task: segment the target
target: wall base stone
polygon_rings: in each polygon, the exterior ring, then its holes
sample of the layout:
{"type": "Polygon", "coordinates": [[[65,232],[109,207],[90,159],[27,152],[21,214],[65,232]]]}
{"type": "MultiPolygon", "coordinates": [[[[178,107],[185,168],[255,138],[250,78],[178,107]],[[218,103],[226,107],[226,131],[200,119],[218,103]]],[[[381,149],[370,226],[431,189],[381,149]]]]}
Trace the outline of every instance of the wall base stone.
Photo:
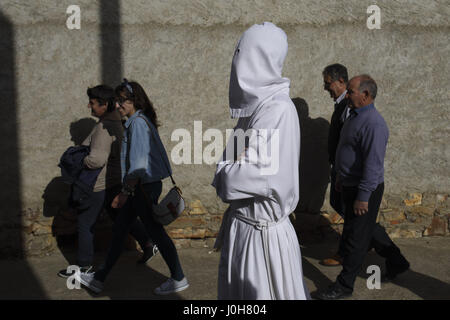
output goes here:
{"type": "MultiPolygon", "coordinates": [[[[409,193],[405,200],[398,197],[387,196],[383,199],[379,214],[378,213],[377,222],[384,227],[391,238],[416,238],[430,236],[450,236],[450,203],[448,194],[418,193],[409,193]]],[[[316,217],[301,218],[303,224],[307,224],[316,228],[320,221],[324,221],[328,222],[332,229],[339,233],[340,229],[342,233],[342,225],[345,221],[335,211],[320,213],[325,220],[316,217]]],[[[307,213],[298,214],[297,212],[297,217],[307,213]]]]}
{"type": "MultiPolygon", "coordinates": [[[[59,208],[55,217],[44,217],[41,211],[29,209],[24,211],[14,219],[0,225],[0,257],[44,256],[55,250],[75,250],[77,239],[77,216],[75,211],[65,208],[59,208]]],[[[404,200],[399,197],[387,197],[383,199],[383,204],[378,215],[377,221],[384,227],[391,238],[415,238],[431,236],[450,236],[450,201],[447,194],[411,193],[404,200]]],[[[208,212],[199,199],[190,202],[180,217],[173,223],[165,227],[175,244],[177,248],[213,248],[222,220],[222,213],[216,214],[208,212]]],[[[302,212],[293,213],[290,217],[295,228],[299,239],[301,243],[329,240],[338,240],[342,232],[345,220],[334,211],[330,210],[314,214],[302,212]]],[[[112,234],[112,222],[106,214],[102,213],[97,221],[94,240],[96,251],[106,251],[109,246],[112,234]]],[[[131,235],[127,240],[126,248],[130,250],[141,250],[131,235]]]]}

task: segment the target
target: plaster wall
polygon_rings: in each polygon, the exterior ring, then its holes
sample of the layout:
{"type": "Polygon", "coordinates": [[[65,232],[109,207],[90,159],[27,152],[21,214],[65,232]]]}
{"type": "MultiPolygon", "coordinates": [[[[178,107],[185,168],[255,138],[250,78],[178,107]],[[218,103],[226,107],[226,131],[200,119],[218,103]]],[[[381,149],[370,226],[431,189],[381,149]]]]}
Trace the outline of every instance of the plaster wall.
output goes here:
{"type": "MultiPolygon", "coordinates": [[[[450,190],[450,128],[449,124],[450,78],[449,52],[450,6],[448,1],[261,1],[214,1],[210,0],[144,1],[120,1],[120,20],[112,14],[110,22],[120,21],[123,76],[139,81],[147,91],[154,104],[161,123],[160,134],[169,155],[177,143],[171,140],[172,131],[183,127],[194,135],[194,121],[202,121],[203,132],[210,128],[225,129],[234,127],[235,120],[230,119],[228,108],[228,85],[231,60],[235,45],[243,31],[253,24],[270,21],[282,27],[288,35],[289,49],[283,74],[291,80],[291,98],[302,98],[310,113],[304,117],[302,136],[308,145],[304,170],[313,170],[326,164],[326,125],[331,118],[333,102],[323,89],[321,72],[326,65],[337,62],[347,65],[350,75],[368,73],[378,82],[376,105],[390,128],[390,137],[385,164],[386,196],[402,199],[412,192],[449,194],[450,190]],[[366,8],[375,3],[381,8],[381,30],[368,30],[366,8]]],[[[69,30],[66,26],[66,9],[74,1],[23,1],[3,0],[0,4],[0,11],[14,28],[13,48],[15,53],[16,123],[21,205],[23,209],[42,210],[44,190],[52,180],[61,174],[57,165],[62,152],[72,144],[69,124],[90,115],[87,105],[86,88],[101,83],[101,36],[99,22],[100,1],[77,0],[81,10],[81,30],[69,30]]],[[[200,200],[209,212],[221,213],[225,208],[210,185],[215,165],[191,164],[187,165],[173,165],[174,177],[189,201],[200,200]]],[[[317,171],[317,180],[312,176],[306,185],[301,186],[303,193],[314,183],[325,184],[323,172],[317,171]]],[[[10,218],[8,203],[2,202],[2,219],[10,218]]],[[[8,198],[8,185],[1,189],[2,199],[8,198]]],[[[165,181],[165,191],[170,187],[170,181],[165,181]]],[[[303,203],[303,208],[309,209],[309,203],[303,203]]],[[[329,208],[325,195],[324,208],[329,208]]],[[[192,161],[195,148],[192,143],[192,161]]],[[[203,148],[210,144],[203,141],[203,148]]]]}

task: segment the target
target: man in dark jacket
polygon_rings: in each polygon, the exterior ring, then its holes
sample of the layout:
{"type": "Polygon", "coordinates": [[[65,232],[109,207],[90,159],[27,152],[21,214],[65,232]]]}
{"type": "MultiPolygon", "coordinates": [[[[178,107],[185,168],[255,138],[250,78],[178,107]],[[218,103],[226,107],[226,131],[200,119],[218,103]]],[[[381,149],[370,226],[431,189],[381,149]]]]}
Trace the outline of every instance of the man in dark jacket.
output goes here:
{"type": "MultiPolygon", "coordinates": [[[[341,193],[335,189],[336,176],[335,163],[335,156],[339,140],[341,130],[344,122],[348,114],[348,100],[346,97],[347,89],[348,75],[346,67],[340,64],[333,64],[326,67],[323,71],[324,90],[329,93],[334,102],[334,111],[332,115],[329,131],[328,140],[328,146],[329,162],[331,166],[330,179],[330,204],[337,213],[343,217],[343,213],[341,201],[341,193]]],[[[326,266],[340,266],[342,259],[342,254],[339,252],[332,257],[322,260],[321,263],[326,266]]]]}

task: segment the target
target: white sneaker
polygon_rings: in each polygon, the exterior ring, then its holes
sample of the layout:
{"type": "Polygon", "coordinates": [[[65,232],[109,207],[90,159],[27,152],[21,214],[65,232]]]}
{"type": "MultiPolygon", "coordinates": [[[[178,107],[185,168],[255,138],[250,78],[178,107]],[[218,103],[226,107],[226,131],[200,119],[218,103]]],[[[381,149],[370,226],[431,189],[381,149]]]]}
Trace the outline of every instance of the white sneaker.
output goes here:
{"type": "Polygon", "coordinates": [[[79,280],[81,284],[82,284],[91,290],[96,293],[100,293],[103,289],[103,282],[102,282],[98,280],[94,279],[94,273],[90,273],[82,272],[79,276],[79,280]]]}
{"type": "Polygon", "coordinates": [[[183,291],[189,287],[189,284],[186,277],[185,276],[182,280],[178,281],[174,280],[175,279],[170,278],[166,281],[159,287],[157,287],[154,291],[155,294],[160,295],[167,295],[171,293],[183,291]]]}
{"type": "MultiPolygon", "coordinates": [[[[59,271],[58,276],[62,277],[63,278],[67,278],[75,274],[74,273],[74,272],[69,273],[68,270],[70,266],[66,268],[66,269],[59,271]]],[[[80,272],[87,273],[91,272],[93,268],[93,266],[87,266],[83,267],[79,267],[79,268],[80,272]]],[[[79,266],[74,265],[73,267],[77,267],[79,266]]]]}

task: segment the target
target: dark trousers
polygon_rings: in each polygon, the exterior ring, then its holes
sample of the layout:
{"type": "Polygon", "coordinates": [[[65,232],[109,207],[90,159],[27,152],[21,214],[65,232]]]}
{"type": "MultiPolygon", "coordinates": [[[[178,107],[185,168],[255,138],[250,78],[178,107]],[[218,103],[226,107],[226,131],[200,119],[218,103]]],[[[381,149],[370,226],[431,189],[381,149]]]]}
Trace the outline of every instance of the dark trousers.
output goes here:
{"type": "Polygon", "coordinates": [[[77,264],[81,267],[92,265],[94,254],[94,246],[93,242],[94,236],[94,227],[97,219],[104,205],[105,194],[105,190],[92,193],[91,197],[86,200],[87,209],[78,211],[77,221],[78,225],[78,241],[77,264]]]}
{"type": "MultiPolygon", "coordinates": [[[[144,225],[140,219],[136,218],[131,224],[129,231],[129,234],[137,241],[143,251],[147,247],[153,245],[153,242],[144,225]]],[[[121,191],[121,185],[114,187],[106,190],[105,199],[105,209],[112,221],[114,221],[119,214],[121,209],[113,208],[111,206],[111,204],[116,195],[118,195],[121,191]]]]}
{"type": "Polygon", "coordinates": [[[341,192],[336,191],[335,187],[336,181],[336,172],[334,166],[331,167],[330,178],[330,204],[335,211],[342,217],[344,218],[344,214],[341,202],[342,202],[341,196],[341,192]]]}
{"type": "MultiPolygon", "coordinates": [[[[338,191],[337,192],[335,188],[336,180],[336,171],[334,167],[334,166],[331,167],[330,176],[330,204],[333,209],[343,218],[345,218],[342,203],[342,193],[338,191]]],[[[340,245],[337,254],[342,257],[343,253],[340,249],[340,245]]]]}
{"type": "Polygon", "coordinates": [[[137,185],[134,197],[129,197],[127,201],[120,211],[115,221],[113,229],[113,236],[110,248],[104,264],[95,274],[94,279],[104,282],[107,276],[119,258],[124,246],[125,240],[131,223],[139,216],[143,223],[148,233],[152,238],[154,242],[157,246],[163,258],[170,269],[171,277],[176,280],[182,280],[184,276],[175,246],[162,225],[154,220],[151,206],[148,204],[147,200],[151,201],[156,204],[161,193],[162,189],[162,184],[159,180],[158,182],[150,183],[142,185],[143,191],[137,185]],[[143,194],[144,191],[147,197],[143,194]]]}
{"type": "Polygon", "coordinates": [[[384,190],[384,183],[381,183],[371,195],[368,204],[368,212],[361,216],[355,215],[353,209],[353,205],[358,192],[358,187],[343,187],[342,194],[344,214],[344,227],[339,249],[344,259],[342,265],[343,269],[335,281],[347,291],[353,291],[354,282],[361,268],[368,250],[374,248],[379,255],[386,258],[386,262],[400,263],[404,259],[400,252],[399,248],[393,243],[382,226],[376,223],[376,221],[384,190]]]}
{"type": "MultiPolygon", "coordinates": [[[[94,256],[94,230],[95,224],[101,211],[105,208],[110,218],[114,221],[117,215],[117,209],[110,208],[113,198],[122,190],[120,185],[98,192],[94,192],[89,199],[86,200],[86,204],[87,209],[78,211],[78,241],[77,264],[81,267],[92,265],[94,256]]],[[[152,244],[151,240],[141,221],[135,219],[130,228],[130,234],[137,240],[143,250],[147,246],[152,244]]]]}

